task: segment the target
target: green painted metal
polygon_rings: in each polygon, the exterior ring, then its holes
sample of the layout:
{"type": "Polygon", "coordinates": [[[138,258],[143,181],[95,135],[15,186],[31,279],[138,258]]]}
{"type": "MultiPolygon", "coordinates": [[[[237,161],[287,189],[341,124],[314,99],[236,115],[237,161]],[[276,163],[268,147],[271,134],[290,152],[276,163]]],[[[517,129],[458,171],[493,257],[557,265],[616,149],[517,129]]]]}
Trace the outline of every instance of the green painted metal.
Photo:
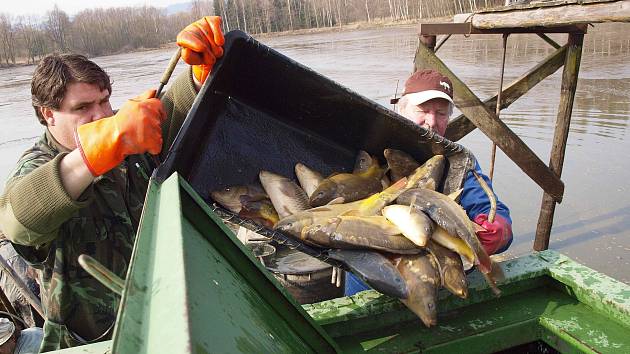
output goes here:
{"type": "Polygon", "coordinates": [[[486,353],[506,349],[540,339],[563,353],[629,353],[630,347],[630,287],[580,264],[557,252],[547,250],[500,263],[506,278],[498,283],[503,295],[497,299],[477,271],[469,275],[469,297],[461,300],[442,289],[439,293],[438,326],[428,329],[399,301],[372,291],[300,307],[238,240],[189,185],[175,174],[159,186],[152,180],[150,185],[112,341],[69,349],[61,352],[98,354],[109,352],[119,353],[294,352],[365,352],[486,353]]]}
{"type": "Polygon", "coordinates": [[[505,349],[537,340],[542,340],[563,353],[583,352],[590,353],[630,353],[630,322],[628,318],[630,287],[580,264],[554,251],[548,250],[501,263],[506,277],[499,285],[503,293],[501,297],[495,299],[480,274],[474,271],[469,277],[469,299],[462,300],[443,290],[439,291],[438,326],[426,329],[419,320],[398,301],[370,290],[354,296],[303,306],[331,335],[345,352],[408,352],[441,353],[449,352],[486,353],[505,349]]]}
{"type": "Polygon", "coordinates": [[[176,173],[160,185],[150,182],[141,223],[137,237],[114,333],[112,348],[114,353],[183,353],[316,352],[337,352],[336,344],[326,334],[245,249],[232,233],[209,209],[205,203],[176,173]]]}

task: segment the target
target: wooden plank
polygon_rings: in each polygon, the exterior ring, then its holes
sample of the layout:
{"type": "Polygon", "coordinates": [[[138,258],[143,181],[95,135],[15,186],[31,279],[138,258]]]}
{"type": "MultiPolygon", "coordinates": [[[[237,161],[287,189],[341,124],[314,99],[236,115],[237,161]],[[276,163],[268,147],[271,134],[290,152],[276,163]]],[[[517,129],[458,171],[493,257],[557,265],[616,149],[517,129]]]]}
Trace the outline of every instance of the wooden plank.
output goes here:
{"type": "Polygon", "coordinates": [[[478,13],[472,16],[471,23],[474,28],[488,30],[493,29],[527,27],[546,26],[563,26],[579,24],[609,22],[630,22],[630,0],[624,0],[615,2],[601,3],[579,4],[516,10],[492,13],[478,13]]]}
{"type": "MultiPolygon", "coordinates": [[[[540,82],[558,70],[564,64],[566,52],[566,45],[547,57],[529,71],[513,82],[502,91],[502,95],[501,110],[506,108],[540,82]]],[[[449,122],[445,135],[445,137],[452,141],[458,141],[477,127],[463,114],[449,122]]],[[[496,94],[487,100],[483,103],[490,109],[493,109],[496,104],[496,94]]]]}
{"type": "Polygon", "coordinates": [[[418,35],[422,35],[461,34],[467,35],[472,34],[492,34],[515,33],[572,33],[576,32],[581,33],[585,33],[587,29],[586,26],[581,24],[577,25],[545,27],[543,26],[529,27],[501,28],[494,28],[484,29],[476,28],[471,22],[455,23],[450,22],[446,23],[423,23],[419,25],[418,35]]]}
{"type": "Polygon", "coordinates": [[[557,202],[561,202],[564,189],[564,184],[517,135],[513,132],[488,109],[466,84],[461,81],[437,56],[420,42],[414,61],[430,66],[450,78],[454,86],[454,99],[456,106],[500,148],[534,181],[546,192],[554,198],[557,202]]]}
{"type": "MultiPolygon", "coordinates": [[[[583,34],[573,34],[569,36],[568,49],[563,74],[560,100],[549,165],[554,174],[560,178],[562,171],[571,118],[573,103],[578,80],[579,69],[581,60],[583,38],[583,34]]],[[[540,251],[548,248],[551,228],[556,205],[553,196],[546,193],[544,193],[536,233],[536,238],[534,244],[534,250],[540,251]]]]}

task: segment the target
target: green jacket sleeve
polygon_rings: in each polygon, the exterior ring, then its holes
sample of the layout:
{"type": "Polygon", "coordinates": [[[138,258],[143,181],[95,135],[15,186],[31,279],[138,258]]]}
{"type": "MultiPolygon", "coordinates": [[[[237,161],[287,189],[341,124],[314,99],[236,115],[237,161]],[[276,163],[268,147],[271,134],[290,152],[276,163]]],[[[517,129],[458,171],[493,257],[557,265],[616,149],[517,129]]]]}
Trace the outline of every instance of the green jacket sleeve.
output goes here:
{"type": "Polygon", "coordinates": [[[163,95],[161,99],[167,114],[167,118],[162,127],[163,145],[161,157],[164,158],[168,150],[173,142],[189,111],[193,104],[197,94],[192,77],[192,69],[189,67],[177,77],[167,92],[163,95]]]}
{"type": "Polygon", "coordinates": [[[78,201],[72,199],[62,185],[59,168],[60,161],[66,154],[62,152],[49,161],[39,161],[41,165],[29,161],[21,162],[22,166],[15,175],[8,180],[3,193],[0,197],[0,224],[7,238],[14,243],[29,246],[39,246],[50,242],[55,238],[61,225],[66,221],[77,211],[90,203],[91,187],[86,190],[78,201]]]}

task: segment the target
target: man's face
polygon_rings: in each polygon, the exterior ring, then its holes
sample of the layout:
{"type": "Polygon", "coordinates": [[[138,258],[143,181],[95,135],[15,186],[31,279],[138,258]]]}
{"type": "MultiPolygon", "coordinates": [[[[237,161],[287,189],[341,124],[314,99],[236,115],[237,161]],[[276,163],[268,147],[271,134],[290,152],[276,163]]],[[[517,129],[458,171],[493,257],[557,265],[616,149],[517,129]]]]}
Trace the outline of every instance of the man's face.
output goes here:
{"type": "Polygon", "coordinates": [[[48,128],[56,140],[65,147],[72,150],[76,148],[74,137],[74,132],[78,126],[107,117],[112,116],[113,112],[109,101],[110,95],[108,90],[101,90],[96,84],[78,83],[70,83],[67,88],[65,95],[58,110],[54,110],[49,108],[41,108],[44,117],[47,123],[48,128]]]}
{"type": "Polygon", "coordinates": [[[401,111],[401,115],[426,129],[434,131],[443,137],[447,127],[450,114],[450,102],[441,98],[435,98],[418,105],[406,104],[401,111]]]}

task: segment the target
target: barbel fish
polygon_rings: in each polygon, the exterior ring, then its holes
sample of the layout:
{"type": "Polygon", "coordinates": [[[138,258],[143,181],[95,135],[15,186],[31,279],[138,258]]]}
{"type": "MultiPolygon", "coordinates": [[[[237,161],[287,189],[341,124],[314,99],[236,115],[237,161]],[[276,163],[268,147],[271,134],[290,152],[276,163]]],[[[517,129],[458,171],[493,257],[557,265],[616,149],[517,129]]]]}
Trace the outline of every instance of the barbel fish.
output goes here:
{"type": "Polygon", "coordinates": [[[301,233],[301,239],[317,244],[323,247],[327,247],[347,249],[369,249],[400,254],[413,254],[422,251],[416,245],[401,234],[399,229],[381,216],[360,217],[354,216],[339,216],[331,219],[325,223],[320,223],[311,225],[304,227],[301,233]]]}
{"type": "Polygon", "coordinates": [[[330,258],[337,260],[346,264],[351,271],[375,290],[383,294],[405,300],[408,296],[408,291],[407,286],[399,271],[391,262],[388,258],[378,252],[366,250],[356,250],[332,249],[327,252],[330,258]]]}
{"type": "Polygon", "coordinates": [[[404,304],[421,319],[425,326],[430,327],[437,324],[437,293],[440,282],[439,275],[434,257],[431,254],[426,253],[417,255],[402,255],[398,263],[397,268],[400,272],[407,286],[409,295],[406,299],[400,301],[404,304]]]}
{"type": "Polygon", "coordinates": [[[401,204],[410,205],[418,208],[424,212],[434,221],[440,226],[444,228],[449,234],[456,235],[463,239],[473,251],[475,258],[474,263],[482,273],[487,274],[491,272],[492,268],[492,262],[477,237],[465,211],[461,206],[447,196],[443,194],[427,189],[415,188],[405,192],[398,197],[397,203],[401,204]]]}
{"type": "Polygon", "coordinates": [[[429,240],[426,247],[429,252],[434,256],[437,263],[441,281],[441,285],[455,295],[461,298],[467,298],[468,292],[466,275],[465,274],[462,261],[458,254],[438,244],[432,240],[429,240]]]}

